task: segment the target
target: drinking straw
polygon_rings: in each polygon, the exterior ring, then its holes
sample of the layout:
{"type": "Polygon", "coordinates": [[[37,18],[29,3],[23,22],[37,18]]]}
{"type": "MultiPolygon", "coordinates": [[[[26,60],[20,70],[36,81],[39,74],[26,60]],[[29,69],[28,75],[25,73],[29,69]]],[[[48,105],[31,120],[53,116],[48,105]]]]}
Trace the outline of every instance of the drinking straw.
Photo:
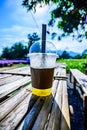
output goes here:
{"type": "Polygon", "coordinates": [[[42,53],[45,53],[46,49],[46,24],[42,24],[42,53]]]}
{"type": "Polygon", "coordinates": [[[44,62],[46,62],[45,59],[46,46],[46,24],[42,24],[42,49],[41,47],[42,51],[41,49],[42,54],[42,58],[41,67],[44,67],[46,63],[44,62]]]}

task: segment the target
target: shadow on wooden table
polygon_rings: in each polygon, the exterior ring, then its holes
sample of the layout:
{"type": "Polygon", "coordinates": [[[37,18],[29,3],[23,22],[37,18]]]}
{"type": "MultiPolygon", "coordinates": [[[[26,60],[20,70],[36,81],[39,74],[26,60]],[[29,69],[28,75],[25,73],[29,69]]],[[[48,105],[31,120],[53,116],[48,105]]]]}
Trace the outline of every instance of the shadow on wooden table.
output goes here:
{"type": "Polygon", "coordinates": [[[30,129],[35,130],[70,130],[70,123],[68,118],[69,116],[67,115],[67,111],[66,106],[64,109],[63,100],[61,96],[59,100],[58,98],[58,103],[52,95],[45,97],[40,97],[33,95],[32,94],[31,99],[29,103],[27,114],[25,118],[22,130],[32,130],[30,129]]]}

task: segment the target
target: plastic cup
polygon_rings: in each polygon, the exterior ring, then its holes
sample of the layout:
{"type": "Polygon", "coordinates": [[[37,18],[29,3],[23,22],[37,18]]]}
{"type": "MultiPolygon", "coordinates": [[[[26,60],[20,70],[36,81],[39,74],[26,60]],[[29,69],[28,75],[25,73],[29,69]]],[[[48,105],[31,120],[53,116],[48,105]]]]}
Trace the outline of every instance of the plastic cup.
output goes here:
{"type": "Polygon", "coordinates": [[[56,68],[56,60],[57,56],[56,54],[46,53],[31,53],[30,55],[29,53],[30,61],[31,74],[32,86],[32,94],[39,96],[47,96],[51,94],[51,89],[53,80],[54,70],[55,66],[56,68]]]}

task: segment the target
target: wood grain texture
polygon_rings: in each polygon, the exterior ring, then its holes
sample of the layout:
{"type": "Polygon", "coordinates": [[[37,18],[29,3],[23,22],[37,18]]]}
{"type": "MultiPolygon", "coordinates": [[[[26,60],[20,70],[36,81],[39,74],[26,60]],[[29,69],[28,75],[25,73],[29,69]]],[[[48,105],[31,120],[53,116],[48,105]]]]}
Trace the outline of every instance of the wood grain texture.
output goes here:
{"type": "Polygon", "coordinates": [[[25,115],[26,115],[28,107],[29,101],[31,97],[31,94],[30,94],[18,105],[16,105],[18,106],[14,108],[16,109],[14,109],[1,121],[0,126],[0,130],[14,130],[25,115]]]}
{"type": "Polygon", "coordinates": [[[30,81],[30,77],[26,77],[28,76],[24,77],[14,82],[4,85],[0,87],[0,100],[5,97],[5,96],[9,94],[15,90],[19,88],[25,84],[30,81]]]}

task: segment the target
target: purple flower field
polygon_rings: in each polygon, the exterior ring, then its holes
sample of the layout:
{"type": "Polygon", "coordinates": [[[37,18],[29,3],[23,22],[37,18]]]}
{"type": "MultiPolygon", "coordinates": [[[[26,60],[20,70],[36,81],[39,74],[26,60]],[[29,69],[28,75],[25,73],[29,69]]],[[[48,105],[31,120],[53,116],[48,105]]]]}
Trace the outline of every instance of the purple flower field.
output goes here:
{"type": "Polygon", "coordinates": [[[3,66],[10,66],[14,64],[18,64],[22,63],[25,64],[29,64],[29,60],[0,60],[0,67],[3,66]]]}

